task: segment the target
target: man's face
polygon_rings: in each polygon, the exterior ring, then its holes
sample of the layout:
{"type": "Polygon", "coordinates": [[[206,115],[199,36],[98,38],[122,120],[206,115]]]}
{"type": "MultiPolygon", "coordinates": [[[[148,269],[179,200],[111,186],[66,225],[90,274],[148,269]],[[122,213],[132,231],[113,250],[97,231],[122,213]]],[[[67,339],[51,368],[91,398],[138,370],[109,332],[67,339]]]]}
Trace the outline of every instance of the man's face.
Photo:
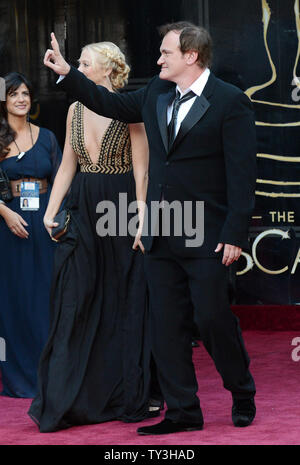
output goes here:
{"type": "Polygon", "coordinates": [[[179,40],[180,34],[179,32],[170,31],[164,37],[161,45],[160,50],[161,55],[157,62],[158,65],[162,67],[159,76],[160,78],[178,83],[186,71],[187,67],[185,56],[180,49],[180,44],[179,40]]]}

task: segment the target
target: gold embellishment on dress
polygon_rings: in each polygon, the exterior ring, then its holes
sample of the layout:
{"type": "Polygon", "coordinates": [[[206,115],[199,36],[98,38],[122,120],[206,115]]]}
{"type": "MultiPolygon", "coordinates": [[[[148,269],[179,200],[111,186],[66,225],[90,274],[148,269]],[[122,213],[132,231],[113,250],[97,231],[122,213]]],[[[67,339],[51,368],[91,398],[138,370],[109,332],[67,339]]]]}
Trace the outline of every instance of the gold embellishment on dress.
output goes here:
{"type": "Polygon", "coordinates": [[[120,174],[124,174],[132,169],[132,160],[131,145],[128,124],[116,120],[112,120],[103,135],[98,159],[97,163],[93,163],[85,146],[84,139],[84,124],[83,115],[84,107],[80,102],[76,102],[71,127],[71,135],[70,142],[73,149],[78,156],[78,162],[80,166],[80,171],[87,173],[120,174]]]}
{"type": "Polygon", "coordinates": [[[131,170],[133,166],[129,165],[119,166],[115,166],[103,165],[98,163],[96,164],[84,164],[80,165],[80,171],[83,172],[93,173],[114,174],[123,174],[131,170]]]}

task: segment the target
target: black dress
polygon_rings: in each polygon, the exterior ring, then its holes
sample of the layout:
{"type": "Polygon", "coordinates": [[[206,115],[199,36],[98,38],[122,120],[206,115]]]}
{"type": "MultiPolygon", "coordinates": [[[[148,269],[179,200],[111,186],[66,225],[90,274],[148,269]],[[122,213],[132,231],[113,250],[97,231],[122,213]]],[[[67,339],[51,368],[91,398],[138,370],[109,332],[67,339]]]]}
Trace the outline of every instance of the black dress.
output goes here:
{"type": "Polygon", "coordinates": [[[135,187],[132,168],[130,138],[127,124],[112,120],[102,139],[98,163],[93,164],[84,144],[83,106],[77,101],[72,122],[71,144],[78,157],[80,170],[74,178],[66,205],[71,213],[71,227],[59,244],[55,255],[54,272],[51,294],[52,319],[49,339],[42,354],[39,367],[39,391],[30,408],[29,415],[39,426],[41,432],[54,431],[76,425],[97,423],[117,419],[129,422],[139,421],[147,417],[149,404],[150,374],[150,348],[147,331],[147,291],[143,268],[143,253],[132,249],[134,238],[130,236],[110,235],[101,238],[96,231],[97,222],[101,216],[96,210],[98,202],[105,200],[119,206],[119,193],[126,194],[128,203],[135,199],[135,187]]]}

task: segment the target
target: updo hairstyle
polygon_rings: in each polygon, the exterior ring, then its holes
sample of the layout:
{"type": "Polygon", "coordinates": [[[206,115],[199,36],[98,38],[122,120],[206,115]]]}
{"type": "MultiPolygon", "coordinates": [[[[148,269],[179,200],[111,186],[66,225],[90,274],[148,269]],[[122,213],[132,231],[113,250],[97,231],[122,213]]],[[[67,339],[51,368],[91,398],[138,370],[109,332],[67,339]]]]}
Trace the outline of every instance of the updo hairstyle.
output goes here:
{"type": "Polygon", "coordinates": [[[91,54],[92,61],[92,65],[98,63],[106,69],[111,68],[112,71],[109,77],[114,90],[119,89],[123,87],[127,84],[128,80],[128,76],[131,68],[127,65],[126,60],[124,55],[118,46],[111,42],[100,42],[98,43],[93,43],[85,46],[82,50],[88,50],[91,54]]]}

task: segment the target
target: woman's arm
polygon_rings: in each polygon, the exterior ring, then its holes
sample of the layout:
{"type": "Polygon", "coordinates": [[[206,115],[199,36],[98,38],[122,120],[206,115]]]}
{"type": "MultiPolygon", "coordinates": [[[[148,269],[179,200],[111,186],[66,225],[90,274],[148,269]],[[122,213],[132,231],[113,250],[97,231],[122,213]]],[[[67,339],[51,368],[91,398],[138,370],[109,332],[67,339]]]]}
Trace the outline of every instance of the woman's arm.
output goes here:
{"type": "Polygon", "coordinates": [[[64,198],[70,187],[72,181],[76,172],[77,164],[77,156],[70,144],[71,125],[75,104],[72,104],[69,109],[67,117],[66,128],[66,135],[64,148],[62,161],[55,177],[48,205],[44,217],[44,224],[50,236],[52,227],[58,225],[53,222],[53,218],[57,213],[64,198]]]}
{"type": "Polygon", "coordinates": [[[140,123],[138,124],[133,124],[129,125],[132,150],[132,160],[136,189],[136,198],[138,203],[139,225],[138,231],[134,243],[133,247],[135,250],[139,246],[144,253],[144,248],[140,240],[142,230],[145,211],[145,206],[148,183],[149,150],[147,138],[144,125],[140,123]]]}

